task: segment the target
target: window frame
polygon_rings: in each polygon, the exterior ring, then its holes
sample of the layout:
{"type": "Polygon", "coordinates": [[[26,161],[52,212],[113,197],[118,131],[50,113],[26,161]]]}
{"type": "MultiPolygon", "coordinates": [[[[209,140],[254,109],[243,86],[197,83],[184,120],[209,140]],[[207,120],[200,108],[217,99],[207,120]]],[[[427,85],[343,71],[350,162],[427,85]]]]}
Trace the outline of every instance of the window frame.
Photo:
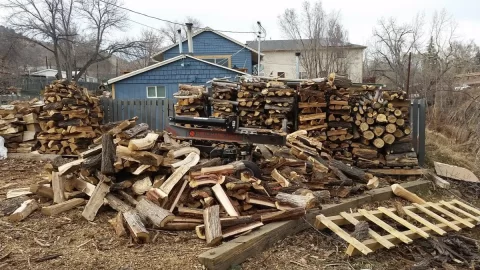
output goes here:
{"type": "Polygon", "coordinates": [[[230,55],[195,55],[196,58],[201,59],[207,61],[206,59],[213,59],[215,64],[222,66],[224,65],[222,65],[217,63],[217,60],[221,60],[226,59],[228,60],[228,66],[225,67],[230,68],[232,67],[232,56],[230,55]]]}
{"type": "Polygon", "coordinates": [[[167,92],[166,86],[162,85],[157,85],[159,86],[146,86],[146,95],[147,99],[151,99],[166,98],[167,92]],[[155,89],[155,97],[149,97],[149,88],[151,88],[154,87],[155,89]],[[158,91],[162,86],[164,90],[164,95],[163,97],[159,97],[158,95],[158,91]]]}

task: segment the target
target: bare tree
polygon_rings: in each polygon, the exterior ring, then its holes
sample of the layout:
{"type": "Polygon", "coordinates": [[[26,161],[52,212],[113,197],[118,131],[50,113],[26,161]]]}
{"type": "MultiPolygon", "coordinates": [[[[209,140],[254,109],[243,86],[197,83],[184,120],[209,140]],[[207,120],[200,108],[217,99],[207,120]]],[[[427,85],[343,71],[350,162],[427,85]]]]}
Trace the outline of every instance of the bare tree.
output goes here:
{"type": "Polygon", "coordinates": [[[194,29],[202,28],[202,24],[200,20],[196,18],[188,16],[181,22],[176,21],[175,23],[166,23],[164,27],[162,28],[162,32],[165,37],[166,41],[170,44],[174,44],[178,42],[178,29],[182,29],[182,37],[186,39],[186,28],[185,23],[192,23],[194,27],[194,29]]]}
{"type": "Polygon", "coordinates": [[[130,60],[133,68],[142,68],[148,66],[150,63],[152,56],[156,53],[161,50],[165,37],[158,32],[153,30],[147,29],[143,29],[138,39],[139,43],[139,46],[136,46],[131,49],[128,55],[124,55],[130,60]]]}
{"type": "Polygon", "coordinates": [[[280,26],[282,31],[286,37],[293,40],[297,40],[298,46],[302,54],[301,63],[309,77],[318,77],[325,76],[331,72],[335,72],[346,73],[348,66],[348,58],[346,46],[349,45],[346,31],[340,21],[340,13],[336,12],[328,13],[324,10],[321,1],[316,2],[312,5],[307,1],[304,1],[300,14],[294,9],[286,9],[279,19],[280,26]]]}
{"type": "Polygon", "coordinates": [[[74,72],[73,80],[79,80],[91,65],[109,58],[115,53],[119,53],[139,44],[123,39],[112,39],[113,31],[120,30],[125,27],[126,13],[119,8],[120,4],[118,0],[6,0],[2,6],[10,11],[7,20],[8,24],[27,40],[45,48],[54,55],[56,67],[58,71],[57,77],[62,79],[62,70],[66,71],[67,80],[72,78],[74,72]]]}

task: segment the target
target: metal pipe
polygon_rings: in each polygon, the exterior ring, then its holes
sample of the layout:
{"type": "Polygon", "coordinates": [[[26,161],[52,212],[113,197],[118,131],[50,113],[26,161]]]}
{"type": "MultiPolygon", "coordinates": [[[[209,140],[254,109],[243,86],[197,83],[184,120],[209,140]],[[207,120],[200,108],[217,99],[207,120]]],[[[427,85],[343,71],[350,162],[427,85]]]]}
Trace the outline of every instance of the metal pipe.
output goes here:
{"type": "Polygon", "coordinates": [[[296,58],[296,78],[299,79],[300,79],[300,52],[296,52],[295,54],[296,58]]]}
{"type": "Polygon", "coordinates": [[[187,32],[188,48],[188,52],[189,54],[193,54],[193,44],[192,31],[193,23],[186,23],[187,28],[187,32]]]}
{"type": "Polygon", "coordinates": [[[408,99],[409,97],[409,90],[410,80],[411,64],[411,57],[412,53],[410,51],[409,56],[408,65],[407,82],[406,91],[408,99]]]}
{"type": "Polygon", "coordinates": [[[181,33],[181,29],[178,29],[177,32],[178,32],[179,48],[179,54],[182,54],[183,53],[183,49],[182,47],[183,45],[181,33]]]}
{"type": "Polygon", "coordinates": [[[261,58],[261,35],[262,31],[261,28],[261,24],[258,20],[257,22],[259,31],[258,29],[258,56],[257,71],[257,75],[260,76],[261,58]]]}

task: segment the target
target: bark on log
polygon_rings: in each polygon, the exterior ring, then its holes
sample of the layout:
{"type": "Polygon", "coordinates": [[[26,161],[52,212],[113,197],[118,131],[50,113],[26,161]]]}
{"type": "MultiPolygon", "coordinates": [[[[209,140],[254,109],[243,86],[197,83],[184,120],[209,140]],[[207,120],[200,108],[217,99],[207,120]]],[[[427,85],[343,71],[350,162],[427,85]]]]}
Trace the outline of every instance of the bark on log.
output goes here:
{"type": "Polygon", "coordinates": [[[150,236],[143,223],[141,218],[138,214],[136,210],[129,210],[131,211],[124,212],[123,215],[124,218],[128,228],[132,237],[136,243],[145,243],[149,242],[150,238],[150,236]]]}
{"type": "Polygon", "coordinates": [[[270,213],[266,213],[261,215],[261,221],[266,224],[268,223],[281,221],[292,220],[298,219],[302,217],[306,214],[306,209],[302,207],[298,207],[296,208],[280,211],[270,213]]]}
{"type": "Polygon", "coordinates": [[[115,169],[114,164],[116,159],[115,154],[115,146],[113,142],[113,135],[107,133],[102,136],[102,152],[101,171],[102,173],[107,175],[111,175],[115,173],[115,169]]]}
{"type": "Polygon", "coordinates": [[[207,208],[204,211],[203,216],[205,228],[205,235],[207,246],[215,246],[221,243],[222,239],[223,239],[220,221],[219,212],[219,206],[215,205],[207,208]]]}
{"type": "Polygon", "coordinates": [[[126,147],[120,145],[116,147],[116,152],[117,156],[126,160],[137,162],[144,165],[160,166],[162,164],[163,160],[163,156],[158,155],[145,151],[132,151],[126,147]]]}
{"type": "Polygon", "coordinates": [[[148,221],[152,223],[155,226],[159,227],[163,227],[167,223],[173,220],[176,217],[170,212],[162,208],[156,204],[150,201],[151,200],[141,199],[136,206],[136,209],[141,215],[146,217],[148,221]]]}
{"type": "Polygon", "coordinates": [[[123,132],[123,133],[126,137],[128,139],[132,138],[138,134],[145,131],[149,129],[149,128],[148,124],[144,123],[141,123],[137,125],[123,132]]]}
{"type": "Polygon", "coordinates": [[[20,206],[20,207],[15,210],[7,219],[11,222],[18,222],[23,220],[27,217],[37,209],[40,208],[38,204],[34,199],[30,199],[23,202],[20,206]]]}
{"type": "Polygon", "coordinates": [[[289,194],[280,192],[276,195],[275,199],[281,203],[285,203],[294,207],[300,207],[308,210],[309,209],[314,208],[317,203],[317,202],[314,196],[305,196],[289,194]]]}

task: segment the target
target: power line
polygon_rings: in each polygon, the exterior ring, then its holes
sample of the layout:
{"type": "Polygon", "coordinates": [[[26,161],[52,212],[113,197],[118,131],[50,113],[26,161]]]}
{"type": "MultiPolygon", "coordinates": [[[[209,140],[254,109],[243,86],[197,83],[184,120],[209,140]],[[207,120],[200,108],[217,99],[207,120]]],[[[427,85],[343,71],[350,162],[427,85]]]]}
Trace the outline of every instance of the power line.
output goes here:
{"type": "MultiPolygon", "coordinates": [[[[99,1],[116,7],[133,13],[144,16],[149,18],[154,19],[173,24],[178,25],[184,26],[184,24],[168,20],[153,16],[140,12],[124,7],[108,2],[104,0],[99,0],[99,1]]],[[[238,33],[243,33],[254,34],[257,32],[249,31],[239,31],[227,30],[223,30],[211,29],[211,30],[219,32],[238,33]]],[[[195,27],[193,28],[205,30],[203,29],[210,29],[208,28],[195,27]]]]}
{"type": "Polygon", "coordinates": [[[161,32],[162,31],[164,30],[157,28],[141,23],[130,19],[125,19],[132,22],[143,26],[146,27],[156,30],[161,32]]]}

